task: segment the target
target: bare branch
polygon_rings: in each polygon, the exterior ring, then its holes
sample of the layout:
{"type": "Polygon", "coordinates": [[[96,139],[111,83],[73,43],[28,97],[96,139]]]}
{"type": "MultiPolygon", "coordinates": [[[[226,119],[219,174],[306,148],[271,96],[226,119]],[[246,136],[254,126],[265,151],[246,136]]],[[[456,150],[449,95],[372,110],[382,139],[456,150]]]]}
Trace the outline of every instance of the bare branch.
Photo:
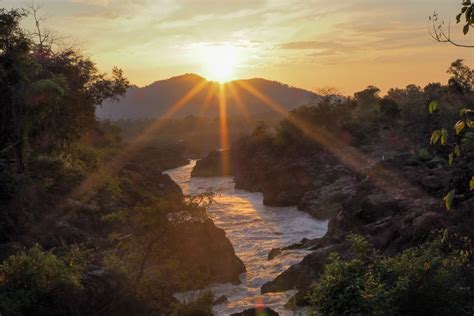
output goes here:
{"type": "Polygon", "coordinates": [[[458,47],[469,48],[474,48],[474,45],[470,45],[458,43],[451,39],[451,21],[449,21],[448,26],[447,35],[444,28],[445,22],[439,20],[438,12],[434,12],[432,16],[429,17],[428,22],[428,31],[430,35],[436,42],[443,43],[449,43],[453,45],[458,47]]]}
{"type": "Polygon", "coordinates": [[[32,2],[26,5],[27,11],[31,16],[34,19],[35,31],[31,32],[31,35],[37,39],[37,50],[39,54],[49,53],[53,53],[53,47],[61,44],[65,39],[65,37],[60,35],[56,32],[48,28],[43,28],[43,23],[48,20],[49,16],[39,13],[42,9],[42,5],[38,5],[32,2]]]}

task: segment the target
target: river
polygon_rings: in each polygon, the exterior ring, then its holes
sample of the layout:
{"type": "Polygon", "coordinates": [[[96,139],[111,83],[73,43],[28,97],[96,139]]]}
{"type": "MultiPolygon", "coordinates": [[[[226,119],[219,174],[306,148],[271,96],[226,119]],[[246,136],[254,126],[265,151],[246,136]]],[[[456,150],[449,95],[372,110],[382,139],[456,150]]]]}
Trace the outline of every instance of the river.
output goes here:
{"type": "Polygon", "coordinates": [[[233,177],[191,178],[190,173],[196,162],[194,159],[189,165],[166,171],[174,181],[179,184],[185,195],[194,195],[209,189],[218,192],[217,196],[209,211],[213,220],[218,227],[224,229],[235,250],[237,256],[244,262],[247,272],[240,275],[241,285],[223,284],[216,284],[211,287],[216,297],[226,295],[228,302],[214,306],[215,315],[229,315],[255,306],[257,300],[263,300],[265,305],[273,309],[282,315],[293,315],[292,311],[284,309],[284,305],[295,292],[260,294],[260,287],[266,282],[272,280],[290,266],[299,262],[308,252],[304,250],[287,250],[272,260],[267,260],[268,254],[272,248],[281,248],[298,242],[303,238],[314,238],[323,236],[327,229],[327,221],[319,221],[314,219],[307,214],[299,211],[294,207],[271,207],[263,205],[263,197],[261,193],[253,193],[235,189],[233,177]]]}

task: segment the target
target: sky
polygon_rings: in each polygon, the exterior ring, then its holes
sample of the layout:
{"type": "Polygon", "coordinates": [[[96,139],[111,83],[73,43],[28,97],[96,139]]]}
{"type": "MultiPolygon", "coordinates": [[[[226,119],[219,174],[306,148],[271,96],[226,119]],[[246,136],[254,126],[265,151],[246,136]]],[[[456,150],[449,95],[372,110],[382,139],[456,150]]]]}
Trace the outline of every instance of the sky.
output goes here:
{"type": "MultiPolygon", "coordinates": [[[[335,87],[347,95],[363,89],[369,85],[375,85],[385,91],[392,87],[403,87],[413,83],[423,86],[430,82],[447,82],[446,70],[453,59],[463,58],[469,66],[474,66],[474,49],[457,48],[451,45],[433,42],[428,33],[428,17],[435,9],[444,20],[454,19],[460,8],[461,0],[297,0],[45,0],[34,2],[42,5],[42,14],[47,16],[46,26],[59,32],[97,62],[100,70],[109,71],[114,66],[121,68],[132,83],[140,86],[185,73],[195,73],[209,78],[227,66],[226,79],[261,77],[314,91],[324,87],[335,87]]],[[[474,45],[474,32],[466,36],[462,36],[461,27],[452,23],[451,32],[454,39],[474,45]]],[[[22,0],[0,0],[2,7],[24,6],[26,2],[22,0]]]]}

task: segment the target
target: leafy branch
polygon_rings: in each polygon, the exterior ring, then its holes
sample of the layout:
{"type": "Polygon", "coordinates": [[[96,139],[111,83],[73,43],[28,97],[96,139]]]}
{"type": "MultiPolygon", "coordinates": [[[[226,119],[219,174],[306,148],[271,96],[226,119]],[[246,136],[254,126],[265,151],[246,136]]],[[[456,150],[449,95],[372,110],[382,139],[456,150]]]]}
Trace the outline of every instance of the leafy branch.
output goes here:
{"type": "MultiPolygon", "coordinates": [[[[433,145],[439,144],[443,146],[448,146],[452,148],[452,152],[448,156],[448,162],[450,166],[453,164],[455,158],[461,157],[461,144],[456,142],[451,144],[448,143],[448,133],[447,129],[441,128],[443,129],[438,129],[433,132],[431,137],[430,142],[433,145]]],[[[466,129],[470,129],[474,128],[474,119],[471,117],[474,115],[474,111],[469,109],[464,108],[460,110],[460,119],[454,124],[453,128],[455,135],[459,135],[466,129]]],[[[443,199],[443,202],[447,210],[451,209],[454,198],[456,194],[454,189],[448,192],[443,199]]],[[[432,101],[429,105],[429,113],[433,114],[438,111],[439,105],[438,101],[432,101]]],[[[469,184],[470,190],[474,190],[474,175],[471,179],[469,184]]]]}
{"type": "MultiPolygon", "coordinates": [[[[474,48],[474,45],[463,44],[452,40],[451,35],[451,24],[452,23],[448,22],[446,31],[445,21],[439,19],[439,15],[436,11],[429,17],[428,24],[428,31],[431,37],[436,41],[442,43],[449,43],[455,46],[459,47],[470,48],[474,48]]],[[[465,23],[463,27],[463,34],[467,35],[470,29],[470,28],[474,27],[474,4],[470,0],[463,1],[460,13],[456,17],[456,23],[458,24],[465,20],[465,23]]]]}

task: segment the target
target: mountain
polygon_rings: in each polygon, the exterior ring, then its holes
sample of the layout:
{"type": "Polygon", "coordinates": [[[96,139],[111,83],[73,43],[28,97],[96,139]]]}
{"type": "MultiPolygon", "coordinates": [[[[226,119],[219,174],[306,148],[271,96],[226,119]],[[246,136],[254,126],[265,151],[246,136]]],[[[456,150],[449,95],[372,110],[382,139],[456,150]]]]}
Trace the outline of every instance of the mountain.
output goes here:
{"type": "MultiPolygon", "coordinates": [[[[97,110],[98,117],[104,119],[138,119],[159,117],[165,113],[178,101],[195,87],[203,87],[193,97],[186,101],[180,109],[173,116],[178,117],[193,115],[214,117],[219,115],[219,93],[221,89],[219,83],[211,81],[194,74],[187,74],[170,78],[165,80],[157,81],[152,84],[142,88],[135,86],[130,87],[125,96],[117,102],[107,101],[97,110]]],[[[318,98],[317,94],[301,89],[292,87],[278,82],[257,78],[245,80],[237,80],[224,84],[228,116],[251,114],[250,115],[260,114],[273,111],[260,100],[242,86],[250,86],[286,109],[290,110],[301,105],[306,104],[314,98],[318,98]]]]}

